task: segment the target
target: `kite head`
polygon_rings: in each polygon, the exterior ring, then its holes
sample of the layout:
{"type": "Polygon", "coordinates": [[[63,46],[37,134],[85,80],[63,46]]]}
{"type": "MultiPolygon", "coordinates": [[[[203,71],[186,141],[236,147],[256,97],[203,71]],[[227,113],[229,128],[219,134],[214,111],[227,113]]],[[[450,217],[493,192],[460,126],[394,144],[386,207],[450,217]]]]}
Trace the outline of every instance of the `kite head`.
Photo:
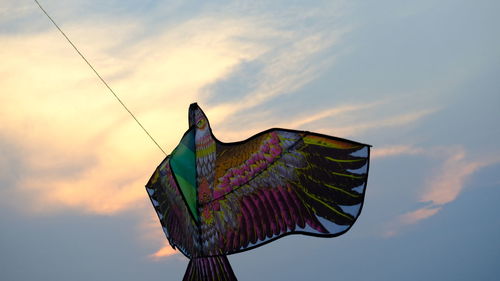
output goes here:
{"type": "Polygon", "coordinates": [[[198,105],[197,103],[192,103],[189,108],[189,127],[193,126],[194,125],[196,126],[198,130],[203,130],[208,128],[209,127],[208,120],[206,116],[202,110],[198,105]]]}
{"type": "Polygon", "coordinates": [[[216,144],[211,133],[209,122],[206,116],[200,107],[196,103],[192,103],[189,108],[189,124],[190,128],[194,127],[196,131],[195,136],[196,149],[198,154],[200,153],[204,155],[213,151],[202,151],[216,144]]]}

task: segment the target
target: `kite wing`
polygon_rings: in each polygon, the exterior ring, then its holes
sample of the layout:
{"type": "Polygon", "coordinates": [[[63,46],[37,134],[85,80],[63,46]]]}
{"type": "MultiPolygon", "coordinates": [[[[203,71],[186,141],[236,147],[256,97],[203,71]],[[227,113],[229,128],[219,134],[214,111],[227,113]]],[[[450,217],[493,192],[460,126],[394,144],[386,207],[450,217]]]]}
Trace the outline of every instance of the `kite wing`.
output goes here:
{"type": "Polygon", "coordinates": [[[315,133],[283,129],[271,129],[260,133],[244,141],[233,143],[222,143],[213,136],[208,120],[202,110],[194,102],[189,109],[189,128],[174,151],[157,168],[146,187],[170,244],[180,249],[190,260],[183,280],[225,280],[232,281],[236,280],[226,255],[251,249],[289,234],[302,234],[326,237],[338,236],[349,230],[359,216],[363,204],[368,173],[369,157],[369,145],[315,133]]]}
{"type": "Polygon", "coordinates": [[[200,253],[199,230],[196,221],[185,202],[184,196],[180,189],[178,184],[172,172],[170,162],[172,156],[168,156],[158,167],[153,174],[146,186],[147,191],[150,197],[152,203],[158,216],[164,232],[170,244],[175,250],[176,246],[182,253],[188,257],[192,257],[196,253],[200,253]]]}
{"type": "Polygon", "coordinates": [[[361,212],[367,180],[369,160],[369,146],[364,144],[315,133],[282,129],[272,129],[258,134],[245,141],[233,143],[216,142],[215,178],[211,202],[199,205],[201,219],[206,225],[202,230],[203,251],[207,254],[230,254],[254,248],[288,234],[298,233],[317,236],[332,237],[345,233],[354,223],[361,212]]]}

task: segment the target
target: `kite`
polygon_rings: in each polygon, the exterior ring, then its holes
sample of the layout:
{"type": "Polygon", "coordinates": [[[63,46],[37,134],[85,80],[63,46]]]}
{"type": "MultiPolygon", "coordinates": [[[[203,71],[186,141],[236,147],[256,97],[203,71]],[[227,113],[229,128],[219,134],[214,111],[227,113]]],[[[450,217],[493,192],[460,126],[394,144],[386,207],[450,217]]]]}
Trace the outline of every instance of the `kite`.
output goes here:
{"type": "Polygon", "coordinates": [[[368,173],[370,145],[312,132],[275,128],[261,132],[243,141],[225,144],[214,137],[206,115],[197,104],[193,102],[188,109],[189,128],[183,136],[178,146],[165,158],[154,172],[146,186],[147,191],[170,245],[190,259],[183,280],[237,280],[226,256],[253,249],[290,234],[302,234],[321,237],[335,237],[343,234],[349,230],[360,214],[363,204],[368,173]]]}

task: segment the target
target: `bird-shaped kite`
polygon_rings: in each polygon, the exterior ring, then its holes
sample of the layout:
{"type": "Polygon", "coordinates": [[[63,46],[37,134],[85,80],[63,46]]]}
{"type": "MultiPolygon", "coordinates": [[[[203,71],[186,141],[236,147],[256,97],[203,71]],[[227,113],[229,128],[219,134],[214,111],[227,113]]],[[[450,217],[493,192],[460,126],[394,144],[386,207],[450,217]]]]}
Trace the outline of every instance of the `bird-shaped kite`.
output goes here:
{"type": "Polygon", "coordinates": [[[347,232],[360,214],[364,199],[369,163],[369,145],[312,132],[273,128],[259,133],[243,141],[231,143],[224,143],[216,139],[212,132],[207,118],[199,106],[195,103],[189,106],[189,128],[174,151],[162,161],[147,184],[146,188],[168,240],[173,248],[178,248],[190,261],[183,280],[237,280],[226,256],[255,248],[289,234],[303,234],[322,237],[335,237],[347,232]]]}

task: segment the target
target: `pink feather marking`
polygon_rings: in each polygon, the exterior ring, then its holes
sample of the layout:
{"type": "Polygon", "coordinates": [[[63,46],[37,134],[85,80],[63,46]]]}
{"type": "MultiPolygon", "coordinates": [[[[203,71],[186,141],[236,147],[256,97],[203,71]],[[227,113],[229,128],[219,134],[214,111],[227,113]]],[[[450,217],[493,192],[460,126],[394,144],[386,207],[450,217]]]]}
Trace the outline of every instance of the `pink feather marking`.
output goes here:
{"type": "Polygon", "coordinates": [[[286,205],[286,203],[283,198],[280,191],[281,186],[275,187],[277,188],[272,189],[272,192],[273,196],[278,204],[280,211],[281,216],[284,220],[283,228],[282,229],[282,233],[286,232],[287,230],[287,226],[291,224],[291,218],[290,218],[288,209],[286,205]]]}
{"type": "Polygon", "coordinates": [[[286,205],[289,212],[289,219],[287,223],[288,227],[290,231],[294,231],[296,226],[297,216],[296,211],[293,205],[292,204],[291,200],[288,195],[288,191],[284,187],[280,186],[278,190],[283,198],[286,205]]]}
{"type": "Polygon", "coordinates": [[[270,196],[272,196],[270,193],[269,189],[263,189],[261,192],[261,199],[264,203],[267,208],[269,216],[270,216],[271,227],[271,231],[272,231],[271,236],[267,236],[269,237],[273,236],[272,235],[279,234],[280,228],[279,223],[279,217],[278,219],[279,212],[270,196]]]}
{"type": "MultiPolygon", "coordinates": [[[[239,242],[243,240],[243,236],[244,236],[243,232],[245,231],[245,227],[246,227],[245,223],[243,219],[241,219],[239,225],[240,226],[239,233],[235,233],[234,238],[233,236],[232,246],[234,250],[238,249],[243,245],[239,242]]],[[[246,236],[244,239],[246,240],[246,236]]]]}
{"type": "Polygon", "coordinates": [[[243,197],[243,204],[250,215],[251,220],[251,224],[248,225],[251,226],[251,227],[249,239],[251,243],[256,243],[257,239],[258,239],[257,235],[260,231],[259,227],[260,223],[260,220],[257,212],[256,207],[252,201],[248,196],[244,196],[246,197],[243,197]]]}
{"type": "Polygon", "coordinates": [[[271,205],[275,211],[275,212],[277,223],[278,231],[274,234],[278,234],[286,231],[286,224],[283,217],[282,216],[280,206],[278,201],[273,193],[273,190],[267,190],[266,195],[271,203],[271,205]]]}
{"type": "Polygon", "coordinates": [[[246,246],[251,239],[252,241],[252,232],[253,232],[251,227],[253,223],[252,221],[250,212],[247,209],[246,205],[243,201],[244,201],[244,197],[241,205],[241,212],[242,214],[241,219],[240,234],[239,247],[246,247],[246,246]]]}
{"type": "Polygon", "coordinates": [[[299,199],[294,191],[289,188],[289,192],[286,193],[291,197],[291,202],[295,207],[295,209],[297,213],[297,219],[296,221],[299,226],[299,227],[304,228],[305,226],[305,218],[304,208],[306,208],[302,202],[299,199]]]}
{"type": "Polygon", "coordinates": [[[259,240],[264,240],[270,226],[269,222],[267,218],[267,214],[265,212],[264,207],[257,194],[252,194],[250,197],[256,208],[257,212],[259,215],[259,220],[261,227],[257,233],[259,240]]]}
{"type": "Polygon", "coordinates": [[[225,237],[225,243],[223,248],[223,252],[226,252],[230,250],[232,248],[230,247],[233,240],[234,235],[234,231],[230,229],[230,230],[227,231],[227,235],[225,237]]]}

